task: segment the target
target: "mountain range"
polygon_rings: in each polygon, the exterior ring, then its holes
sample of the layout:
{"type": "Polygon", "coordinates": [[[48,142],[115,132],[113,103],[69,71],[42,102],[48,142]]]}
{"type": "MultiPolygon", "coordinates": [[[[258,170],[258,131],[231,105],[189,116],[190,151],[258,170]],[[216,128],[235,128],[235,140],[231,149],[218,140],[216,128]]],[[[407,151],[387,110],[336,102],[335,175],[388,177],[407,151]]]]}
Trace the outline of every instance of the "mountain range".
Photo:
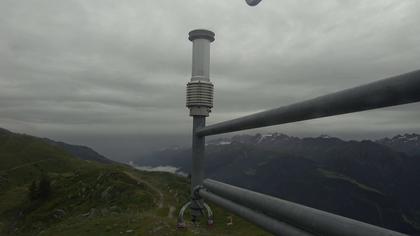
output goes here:
{"type": "MultiPolygon", "coordinates": [[[[237,135],[230,138],[213,139],[207,142],[205,170],[207,177],[309,206],[390,229],[414,235],[420,235],[420,134],[406,134],[377,140],[347,141],[337,138],[324,135],[312,138],[300,138],[278,133],[271,134],[237,135]]],[[[169,148],[137,159],[135,164],[145,166],[157,166],[168,165],[176,167],[189,174],[191,166],[191,150],[187,148],[169,148]]]]}

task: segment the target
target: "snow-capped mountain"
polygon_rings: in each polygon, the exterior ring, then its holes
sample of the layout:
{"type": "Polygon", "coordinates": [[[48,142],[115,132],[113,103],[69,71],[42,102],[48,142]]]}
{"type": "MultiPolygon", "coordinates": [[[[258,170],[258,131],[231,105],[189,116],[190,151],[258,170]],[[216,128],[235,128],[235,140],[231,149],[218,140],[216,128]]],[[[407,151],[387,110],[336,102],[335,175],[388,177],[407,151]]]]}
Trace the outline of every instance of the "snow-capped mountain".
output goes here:
{"type": "Polygon", "coordinates": [[[385,138],[375,141],[383,145],[385,145],[393,149],[411,156],[419,156],[420,158],[420,135],[414,133],[408,134],[407,133],[403,135],[397,135],[391,138],[385,138]]]}

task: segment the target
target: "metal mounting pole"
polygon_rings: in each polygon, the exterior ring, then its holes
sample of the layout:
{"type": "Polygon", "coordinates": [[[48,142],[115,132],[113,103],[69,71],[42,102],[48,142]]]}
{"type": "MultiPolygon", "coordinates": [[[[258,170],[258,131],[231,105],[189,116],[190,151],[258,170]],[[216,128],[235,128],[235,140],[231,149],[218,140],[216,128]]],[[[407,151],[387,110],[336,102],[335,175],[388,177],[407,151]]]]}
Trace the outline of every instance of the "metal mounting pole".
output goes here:
{"type": "Polygon", "coordinates": [[[191,210],[191,214],[194,220],[199,216],[204,215],[202,214],[203,208],[203,199],[198,197],[194,192],[194,187],[203,185],[204,173],[204,168],[205,146],[205,137],[196,135],[195,131],[205,126],[206,116],[193,116],[193,123],[192,146],[192,156],[191,179],[191,189],[192,203],[190,208],[191,210]]]}
{"type": "MultiPolygon", "coordinates": [[[[206,118],[209,114],[213,105],[213,85],[210,81],[209,71],[210,65],[210,43],[214,41],[215,34],[207,30],[200,29],[189,32],[189,40],[193,42],[192,65],[192,75],[191,80],[187,85],[187,94],[186,105],[190,110],[190,114],[193,118],[192,151],[191,187],[191,202],[186,203],[190,205],[192,220],[194,221],[199,217],[203,215],[203,211],[207,208],[207,212],[211,210],[206,207],[202,198],[197,194],[195,194],[195,190],[198,186],[202,186],[204,177],[205,137],[196,135],[196,130],[203,128],[205,125],[206,118]]],[[[180,227],[185,226],[184,222],[178,222],[180,227]]],[[[180,219],[183,219],[182,212],[180,212],[180,219]]],[[[209,219],[208,223],[212,223],[212,219],[209,219]]]]}

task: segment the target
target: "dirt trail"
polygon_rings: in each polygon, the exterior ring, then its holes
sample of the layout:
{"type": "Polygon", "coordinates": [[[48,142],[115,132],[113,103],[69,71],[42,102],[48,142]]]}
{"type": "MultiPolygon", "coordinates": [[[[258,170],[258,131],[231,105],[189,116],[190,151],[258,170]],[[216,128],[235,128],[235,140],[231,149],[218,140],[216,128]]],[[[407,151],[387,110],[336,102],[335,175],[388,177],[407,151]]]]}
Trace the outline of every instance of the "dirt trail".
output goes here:
{"type": "Polygon", "coordinates": [[[123,172],[125,173],[130,177],[139,182],[144,184],[150,188],[157,193],[158,193],[159,197],[158,208],[162,208],[164,204],[164,196],[162,192],[159,189],[149,182],[145,181],[146,180],[141,179],[133,174],[127,171],[123,172]]]}

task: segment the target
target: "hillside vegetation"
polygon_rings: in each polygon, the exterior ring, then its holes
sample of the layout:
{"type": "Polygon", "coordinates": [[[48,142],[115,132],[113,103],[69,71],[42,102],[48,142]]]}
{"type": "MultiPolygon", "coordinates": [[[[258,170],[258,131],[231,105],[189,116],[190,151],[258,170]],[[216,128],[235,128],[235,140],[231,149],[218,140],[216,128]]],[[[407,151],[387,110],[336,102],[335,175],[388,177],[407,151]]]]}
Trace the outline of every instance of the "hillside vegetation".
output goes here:
{"type": "Polygon", "coordinates": [[[0,235],[144,235],[268,235],[254,226],[234,216],[233,225],[227,226],[229,213],[213,206],[215,210],[215,226],[209,227],[204,223],[196,225],[188,225],[187,229],[176,229],[176,217],[179,209],[188,199],[189,187],[187,179],[167,173],[147,172],[141,172],[125,165],[100,163],[93,161],[80,160],[58,145],[53,145],[46,140],[26,135],[17,134],[4,130],[0,130],[0,235]]]}

